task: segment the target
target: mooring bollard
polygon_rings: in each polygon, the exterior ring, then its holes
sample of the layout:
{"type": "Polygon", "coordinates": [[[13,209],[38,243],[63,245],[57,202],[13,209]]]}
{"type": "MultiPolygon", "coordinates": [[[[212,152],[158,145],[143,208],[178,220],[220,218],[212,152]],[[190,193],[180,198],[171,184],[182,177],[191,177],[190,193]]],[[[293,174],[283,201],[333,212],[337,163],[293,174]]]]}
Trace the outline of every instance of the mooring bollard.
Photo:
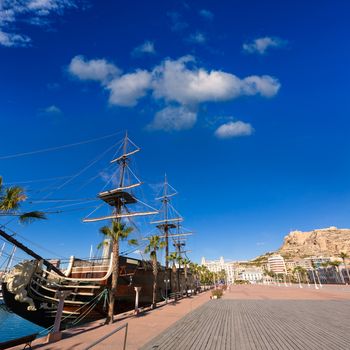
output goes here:
{"type": "Polygon", "coordinates": [[[60,331],[61,320],[63,311],[65,297],[66,299],[71,293],[71,291],[57,291],[55,297],[60,300],[59,301],[57,309],[57,311],[53,328],[52,332],[47,335],[47,341],[48,343],[55,342],[61,340],[62,336],[62,334],[60,331]]]}
{"type": "Polygon", "coordinates": [[[135,314],[137,315],[139,312],[139,294],[141,290],[141,287],[134,287],[135,293],[136,291],[135,302],[135,314]]]}

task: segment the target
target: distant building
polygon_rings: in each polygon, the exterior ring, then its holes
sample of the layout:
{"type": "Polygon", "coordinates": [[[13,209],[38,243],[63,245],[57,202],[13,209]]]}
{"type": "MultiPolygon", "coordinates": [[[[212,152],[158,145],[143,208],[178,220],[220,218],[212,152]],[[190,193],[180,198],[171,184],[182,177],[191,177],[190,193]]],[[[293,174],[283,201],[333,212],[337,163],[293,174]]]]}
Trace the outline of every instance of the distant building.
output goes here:
{"type": "Polygon", "coordinates": [[[227,284],[233,284],[235,279],[235,270],[236,262],[231,261],[229,262],[225,262],[224,258],[222,257],[221,256],[219,260],[206,260],[205,257],[202,257],[201,264],[207,267],[209,271],[217,273],[223,270],[227,273],[226,274],[227,284]]]}
{"type": "Polygon", "coordinates": [[[267,263],[268,270],[274,272],[272,273],[281,274],[285,274],[287,273],[286,266],[284,258],[280,255],[273,255],[269,257],[268,258],[268,265],[267,263]]]}
{"type": "Polygon", "coordinates": [[[258,282],[262,282],[263,280],[263,276],[264,276],[263,272],[261,268],[245,268],[238,274],[238,278],[241,280],[249,281],[250,283],[254,284],[258,282]]]}

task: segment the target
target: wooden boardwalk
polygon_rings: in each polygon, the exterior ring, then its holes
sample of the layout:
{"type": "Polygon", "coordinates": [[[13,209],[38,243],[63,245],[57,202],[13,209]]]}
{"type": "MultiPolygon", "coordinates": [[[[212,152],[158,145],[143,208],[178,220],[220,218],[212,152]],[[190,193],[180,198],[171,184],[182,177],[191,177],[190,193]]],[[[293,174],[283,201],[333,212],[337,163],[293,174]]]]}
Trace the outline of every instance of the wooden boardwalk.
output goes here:
{"type": "Polygon", "coordinates": [[[290,350],[350,350],[350,300],[248,300],[222,299],[220,300],[212,300],[188,314],[141,348],[143,350],[170,350],[174,349],[189,350],[290,350]]]}

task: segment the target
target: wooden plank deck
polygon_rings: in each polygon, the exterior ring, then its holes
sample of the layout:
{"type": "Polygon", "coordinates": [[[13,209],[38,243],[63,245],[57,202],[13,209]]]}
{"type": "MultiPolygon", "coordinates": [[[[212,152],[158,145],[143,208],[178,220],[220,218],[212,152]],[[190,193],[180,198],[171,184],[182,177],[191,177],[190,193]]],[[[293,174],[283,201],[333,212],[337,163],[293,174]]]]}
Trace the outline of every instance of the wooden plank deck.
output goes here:
{"type": "Polygon", "coordinates": [[[141,348],[143,350],[170,350],[174,349],[193,350],[313,350],[350,350],[350,300],[248,300],[222,299],[220,300],[212,300],[188,314],[162,333],[141,348]]]}

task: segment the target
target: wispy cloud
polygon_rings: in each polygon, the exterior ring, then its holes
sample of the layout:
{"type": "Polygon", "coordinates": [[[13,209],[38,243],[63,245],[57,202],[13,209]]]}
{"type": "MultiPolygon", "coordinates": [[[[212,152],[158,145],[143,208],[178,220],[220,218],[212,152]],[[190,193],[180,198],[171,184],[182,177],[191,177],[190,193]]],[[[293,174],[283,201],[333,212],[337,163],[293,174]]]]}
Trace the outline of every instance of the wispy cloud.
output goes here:
{"type": "Polygon", "coordinates": [[[274,48],[278,48],[286,46],[287,42],[286,40],[283,40],[277,37],[270,37],[266,36],[266,37],[257,38],[251,42],[243,44],[243,50],[248,53],[256,53],[262,55],[266,53],[269,49],[274,48]]]}
{"type": "Polygon", "coordinates": [[[197,113],[192,111],[187,108],[182,106],[178,107],[169,106],[156,113],[153,121],[146,127],[150,130],[161,130],[169,132],[170,131],[176,131],[189,129],[193,127],[196,122],[197,118],[197,113]]]}
{"type": "Polygon", "coordinates": [[[40,109],[40,114],[50,115],[54,115],[56,116],[62,114],[62,112],[60,108],[55,105],[51,105],[45,108],[40,109]]]}
{"type": "Polygon", "coordinates": [[[0,0],[0,45],[10,47],[29,46],[31,42],[31,38],[25,34],[18,32],[16,23],[19,21],[38,26],[46,26],[50,24],[50,17],[54,15],[62,15],[66,9],[77,7],[77,0],[0,0]]]}
{"type": "Polygon", "coordinates": [[[207,39],[205,35],[201,32],[198,32],[197,30],[197,32],[190,35],[187,39],[188,42],[198,44],[202,44],[206,43],[207,39]]]}
{"type": "Polygon", "coordinates": [[[135,57],[145,55],[154,55],[156,52],[154,44],[154,42],[150,41],[145,41],[144,43],[134,48],[131,54],[135,57]]]}
{"type": "Polygon", "coordinates": [[[103,83],[121,73],[121,71],[118,67],[104,59],[98,59],[86,60],[84,56],[78,55],[73,58],[68,66],[68,70],[71,75],[81,80],[91,80],[98,81],[103,83]]]}
{"type": "Polygon", "coordinates": [[[181,14],[177,12],[171,11],[173,12],[168,12],[167,15],[170,18],[171,22],[171,30],[175,32],[180,32],[187,28],[189,25],[188,23],[183,20],[181,14]]]}
{"type": "Polygon", "coordinates": [[[199,11],[199,15],[203,18],[210,21],[214,19],[214,15],[211,11],[204,9],[203,9],[199,11]]]}
{"type": "Polygon", "coordinates": [[[229,122],[224,124],[218,127],[215,132],[215,136],[222,139],[229,138],[245,136],[247,136],[251,135],[254,131],[253,126],[252,128],[251,124],[240,121],[231,121],[229,122]]]}

